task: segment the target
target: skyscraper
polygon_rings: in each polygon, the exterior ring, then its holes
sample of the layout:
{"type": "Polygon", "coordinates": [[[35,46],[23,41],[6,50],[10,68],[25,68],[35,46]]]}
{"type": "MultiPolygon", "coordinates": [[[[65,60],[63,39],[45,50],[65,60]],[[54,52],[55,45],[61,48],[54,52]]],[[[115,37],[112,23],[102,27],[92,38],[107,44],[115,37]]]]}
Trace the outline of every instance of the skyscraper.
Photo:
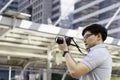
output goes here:
{"type": "Polygon", "coordinates": [[[31,16],[30,20],[37,23],[43,23],[47,24],[47,19],[50,18],[51,18],[51,7],[52,7],[51,3],[52,5],[51,0],[19,0],[19,12],[22,12],[30,14],[32,17],[31,16]]]}
{"type": "MultiPolygon", "coordinates": [[[[42,23],[47,24],[51,22],[53,23],[51,24],[55,24],[58,19],[62,16],[63,16],[63,11],[64,7],[65,9],[65,3],[64,5],[65,1],[61,0],[19,0],[19,12],[22,12],[27,13],[32,15],[33,16],[29,19],[32,21],[38,23],[42,23]]],[[[59,22],[55,25],[57,26],[62,23],[59,22]]],[[[65,20],[68,24],[69,22],[65,20]]],[[[66,12],[64,12],[64,13],[68,13],[66,12]]],[[[69,0],[72,1],[74,0],[69,0]]],[[[62,24],[61,26],[63,26],[62,24]]],[[[69,9],[69,6],[68,7],[69,9]]]]}
{"type": "MultiPolygon", "coordinates": [[[[95,1],[87,0],[78,0],[75,4],[74,19],[73,24],[75,29],[79,27],[83,27],[90,24],[97,23],[101,24],[105,26],[107,25],[107,24],[111,19],[114,14],[117,10],[120,5],[120,4],[119,0],[93,0],[95,1]]],[[[118,28],[120,25],[119,25],[119,17],[116,17],[116,20],[118,20],[118,21],[115,21],[114,20],[108,28],[109,30],[111,29],[118,28]]],[[[116,34],[116,33],[109,36],[117,37],[118,39],[118,33],[116,34]]]]}
{"type": "MultiPolygon", "coordinates": [[[[18,0],[14,0],[7,8],[6,10],[11,10],[18,11],[18,0]]],[[[2,9],[9,1],[10,0],[0,0],[0,9],[2,9]]]]}

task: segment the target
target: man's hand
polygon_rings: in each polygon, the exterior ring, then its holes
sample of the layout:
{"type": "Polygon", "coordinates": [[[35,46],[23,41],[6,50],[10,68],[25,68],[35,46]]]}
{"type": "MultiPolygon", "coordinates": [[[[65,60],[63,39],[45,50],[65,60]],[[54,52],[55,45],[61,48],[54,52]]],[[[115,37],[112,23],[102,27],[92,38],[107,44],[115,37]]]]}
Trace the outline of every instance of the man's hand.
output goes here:
{"type": "Polygon", "coordinates": [[[63,39],[63,44],[58,44],[60,50],[63,51],[68,51],[68,47],[66,43],[64,36],[63,39]]]}

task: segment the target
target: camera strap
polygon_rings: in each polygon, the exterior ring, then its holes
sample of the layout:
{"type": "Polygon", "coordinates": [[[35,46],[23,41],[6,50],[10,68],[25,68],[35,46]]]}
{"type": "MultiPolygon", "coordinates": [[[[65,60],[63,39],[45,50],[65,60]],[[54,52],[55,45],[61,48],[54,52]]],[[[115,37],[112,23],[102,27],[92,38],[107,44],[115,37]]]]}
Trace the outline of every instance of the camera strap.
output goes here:
{"type": "Polygon", "coordinates": [[[84,54],[80,49],[80,48],[76,42],[75,42],[73,38],[72,37],[72,41],[75,43],[70,45],[75,46],[76,46],[76,47],[80,53],[84,54]]]}

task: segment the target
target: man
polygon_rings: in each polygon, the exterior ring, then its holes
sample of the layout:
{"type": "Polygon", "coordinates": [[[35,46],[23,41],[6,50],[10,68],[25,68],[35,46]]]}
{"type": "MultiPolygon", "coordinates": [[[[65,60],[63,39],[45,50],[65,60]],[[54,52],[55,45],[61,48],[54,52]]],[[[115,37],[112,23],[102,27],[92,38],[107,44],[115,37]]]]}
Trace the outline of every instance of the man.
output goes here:
{"type": "Polygon", "coordinates": [[[102,43],[106,40],[107,34],[107,30],[105,28],[98,24],[93,24],[89,26],[84,29],[82,33],[84,40],[83,38],[87,51],[88,49],[88,53],[84,59],[79,63],[75,62],[75,61],[71,55],[70,53],[67,45],[65,40],[64,38],[64,42],[63,44],[59,44],[59,49],[62,50],[63,54],[63,56],[65,59],[68,70],[70,73],[72,77],[77,78],[80,80],[110,80],[112,68],[112,60],[109,53],[106,48],[104,44],[102,43]]]}

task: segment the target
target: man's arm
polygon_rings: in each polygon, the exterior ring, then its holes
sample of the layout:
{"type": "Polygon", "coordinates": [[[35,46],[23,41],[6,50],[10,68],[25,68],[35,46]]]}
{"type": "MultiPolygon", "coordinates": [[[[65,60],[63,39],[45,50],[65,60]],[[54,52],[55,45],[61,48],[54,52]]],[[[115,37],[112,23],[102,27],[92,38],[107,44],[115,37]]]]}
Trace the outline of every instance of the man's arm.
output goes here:
{"type": "Polygon", "coordinates": [[[72,77],[77,78],[89,72],[90,70],[88,66],[82,63],[76,63],[76,62],[72,57],[70,54],[71,53],[67,53],[65,56],[65,59],[68,70],[70,73],[72,77]]]}
{"type": "MultiPolygon", "coordinates": [[[[89,72],[90,70],[88,66],[82,63],[76,63],[76,62],[73,58],[69,52],[64,55],[67,67],[69,72],[70,72],[71,76],[73,76],[75,78],[81,77],[80,76],[85,74],[89,72]]],[[[59,48],[62,52],[67,51],[69,50],[65,40],[65,38],[62,39],[64,39],[64,43],[63,44],[59,44],[59,48]]]]}

